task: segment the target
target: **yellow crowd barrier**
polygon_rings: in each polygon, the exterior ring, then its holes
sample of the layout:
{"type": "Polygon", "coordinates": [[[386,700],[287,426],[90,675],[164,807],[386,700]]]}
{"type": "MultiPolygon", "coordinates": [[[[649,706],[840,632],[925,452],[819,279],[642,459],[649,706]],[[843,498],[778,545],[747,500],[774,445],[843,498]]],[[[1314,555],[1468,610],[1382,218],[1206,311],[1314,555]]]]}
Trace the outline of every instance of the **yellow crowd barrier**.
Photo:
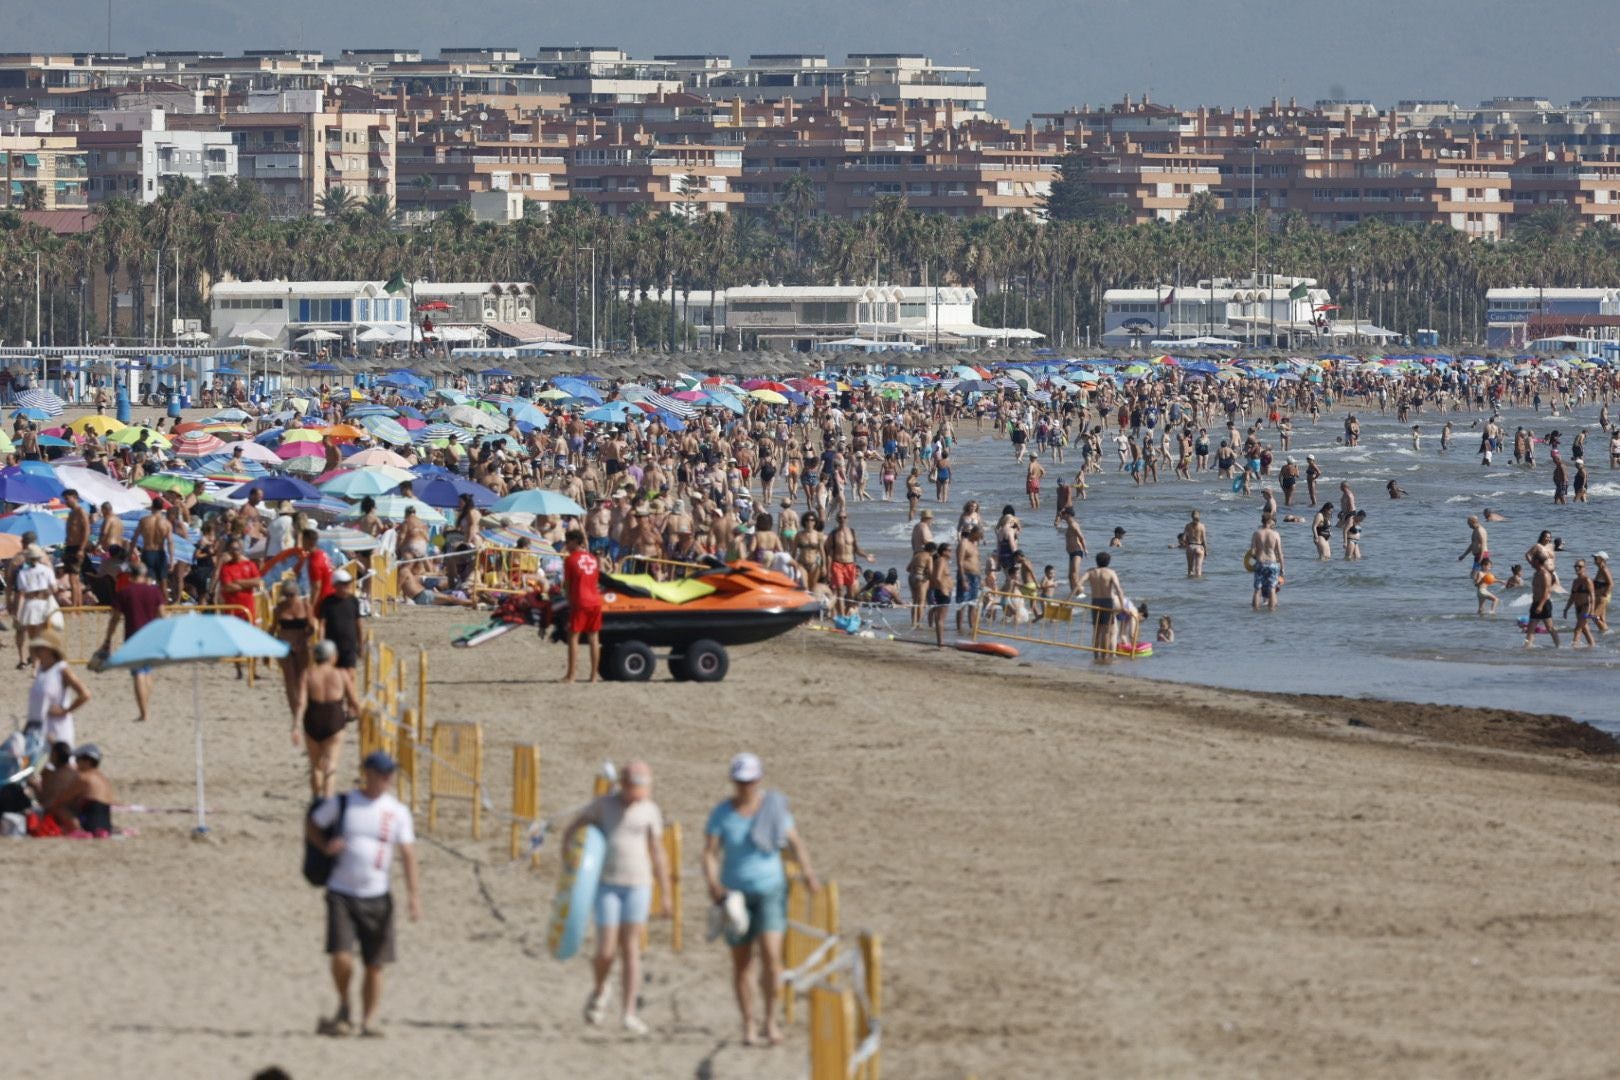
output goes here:
{"type": "MultiPolygon", "coordinates": [[[[670,878],[670,944],[672,951],[679,953],[684,949],[683,923],[684,919],[684,900],[682,878],[683,835],[679,822],[668,822],[664,830],[662,841],[670,878]]],[[[658,910],[661,899],[661,890],[655,880],[651,901],[653,910],[658,910]]],[[[648,927],[644,926],[642,936],[644,949],[649,941],[648,927]]]]}
{"type": "MultiPolygon", "coordinates": [[[[787,907],[788,927],[784,935],[783,953],[785,969],[793,970],[807,964],[825,941],[838,935],[840,927],[839,897],[837,882],[825,881],[818,892],[811,894],[802,874],[790,862],[787,907]]],[[[785,1018],[791,1023],[795,1009],[795,993],[791,984],[784,986],[782,997],[785,1018]]]]}
{"type": "Polygon", "coordinates": [[[373,553],[370,557],[368,584],[373,613],[380,615],[394,614],[400,601],[398,562],[384,553],[373,553]]]}
{"type": "Polygon", "coordinates": [[[418,800],[417,791],[417,747],[419,740],[419,729],[412,710],[406,708],[395,733],[395,746],[393,753],[397,766],[396,794],[414,814],[418,800]]]}
{"type": "MultiPolygon", "coordinates": [[[[510,831],[510,858],[515,860],[519,857],[526,834],[540,819],[540,781],[541,755],[538,745],[529,744],[513,746],[513,792],[510,831]]],[[[531,864],[538,865],[540,853],[537,847],[532,857],[531,864]]]]}
{"type": "Polygon", "coordinates": [[[436,829],[440,800],[469,802],[471,806],[471,830],[474,839],[481,838],[481,788],[483,776],[482,726],[477,723],[443,721],[433,724],[430,746],[431,758],[428,767],[428,833],[436,829]]]}
{"type": "Polygon", "coordinates": [[[814,1080],[881,1080],[880,1031],[881,1003],[881,941],[877,935],[862,932],[855,943],[856,951],[831,961],[829,967],[837,970],[809,990],[810,1077],[814,1080]]]}
{"type": "Polygon", "coordinates": [[[1132,659],[1138,658],[1137,645],[1141,622],[1120,623],[1113,609],[1106,609],[1080,601],[1033,597],[1020,592],[984,590],[981,613],[973,632],[973,639],[989,638],[1024,642],[1097,653],[1110,652],[1094,644],[1094,612],[1109,611],[1116,618],[1113,654],[1132,659]],[[1121,635],[1129,633],[1128,646],[1121,647],[1121,635]]]}

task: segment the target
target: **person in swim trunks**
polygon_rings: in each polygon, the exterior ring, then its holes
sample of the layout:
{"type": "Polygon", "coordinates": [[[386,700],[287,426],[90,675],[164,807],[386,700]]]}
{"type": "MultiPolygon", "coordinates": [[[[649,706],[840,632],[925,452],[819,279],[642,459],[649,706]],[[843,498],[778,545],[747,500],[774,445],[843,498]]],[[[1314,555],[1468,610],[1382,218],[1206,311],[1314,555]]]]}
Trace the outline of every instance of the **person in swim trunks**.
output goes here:
{"type": "Polygon", "coordinates": [[[1275,611],[1277,607],[1284,566],[1284,557],[1282,539],[1276,529],[1274,515],[1262,514],[1260,526],[1252,536],[1248,551],[1254,562],[1252,608],[1259,610],[1262,598],[1266,600],[1268,609],[1275,611]]]}
{"type": "Polygon", "coordinates": [[[1096,554],[1093,568],[1084,575],[1081,583],[1093,611],[1093,634],[1092,647],[1094,663],[1111,664],[1114,653],[1117,621],[1114,617],[1115,612],[1124,610],[1125,596],[1117,574],[1110,568],[1111,556],[1107,550],[1096,554]]]}

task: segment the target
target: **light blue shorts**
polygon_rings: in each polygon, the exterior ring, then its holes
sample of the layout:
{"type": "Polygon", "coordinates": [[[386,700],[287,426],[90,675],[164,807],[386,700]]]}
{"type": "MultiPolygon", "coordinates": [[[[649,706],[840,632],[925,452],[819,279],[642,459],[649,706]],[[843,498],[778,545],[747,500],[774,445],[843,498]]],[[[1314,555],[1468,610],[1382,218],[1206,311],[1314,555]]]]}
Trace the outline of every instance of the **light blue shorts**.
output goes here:
{"type": "Polygon", "coordinates": [[[595,906],[596,923],[600,927],[614,927],[622,924],[645,925],[649,918],[652,887],[648,886],[626,886],[602,884],[598,889],[595,906]]]}

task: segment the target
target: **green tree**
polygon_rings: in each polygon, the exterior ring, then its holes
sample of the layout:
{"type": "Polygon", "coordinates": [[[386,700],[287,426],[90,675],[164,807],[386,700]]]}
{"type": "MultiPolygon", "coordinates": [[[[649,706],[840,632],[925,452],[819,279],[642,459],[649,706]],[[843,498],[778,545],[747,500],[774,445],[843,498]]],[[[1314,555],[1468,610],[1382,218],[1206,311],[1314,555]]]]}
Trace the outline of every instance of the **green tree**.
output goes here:
{"type": "Polygon", "coordinates": [[[1123,207],[1107,198],[1090,179],[1091,165],[1081,153],[1069,153],[1059,159],[1059,176],[1051,183],[1048,193],[1041,198],[1041,206],[1047,220],[1060,222],[1069,221],[1119,221],[1124,215],[1123,207]]]}

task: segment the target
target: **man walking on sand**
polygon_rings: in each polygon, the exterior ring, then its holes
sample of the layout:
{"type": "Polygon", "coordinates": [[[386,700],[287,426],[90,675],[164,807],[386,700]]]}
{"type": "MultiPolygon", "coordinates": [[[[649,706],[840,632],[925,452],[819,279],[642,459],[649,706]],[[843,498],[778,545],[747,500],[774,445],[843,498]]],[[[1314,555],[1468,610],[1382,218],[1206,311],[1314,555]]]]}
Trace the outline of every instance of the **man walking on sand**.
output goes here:
{"type": "Polygon", "coordinates": [[[363,761],[361,787],[318,803],[306,823],[306,839],[335,859],[325,893],[327,918],[326,947],[339,1002],[336,1015],[319,1023],[318,1034],[345,1037],[353,1032],[349,994],[353,971],[353,952],[358,945],[363,965],[361,1035],[378,1038],[382,1033],[377,1024],[383,966],[395,962],[394,910],[389,874],[396,847],[403,861],[411,922],[421,920],[418,864],[414,850],[414,829],[411,811],[390,793],[396,767],[394,759],[384,751],[374,751],[363,761]]]}
{"type": "Polygon", "coordinates": [[[563,682],[572,683],[576,677],[579,639],[583,633],[588,643],[590,666],[588,682],[597,682],[600,659],[600,637],[603,603],[598,583],[599,561],[588,549],[588,542],[583,531],[576,528],[568,531],[565,537],[567,554],[564,565],[564,582],[569,605],[567,664],[563,682]]]}
{"type": "Polygon", "coordinates": [[[1253,561],[1253,589],[1252,606],[1254,610],[1259,610],[1262,598],[1266,599],[1269,610],[1275,611],[1278,606],[1278,599],[1284,568],[1284,559],[1282,539],[1275,527],[1275,518],[1270,513],[1262,515],[1260,527],[1252,534],[1248,552],[1253,561]]]}
{"type": "MultiPolygon", "coordinates": [[[[149,580],[145,563],[138,561],[129,564],[127,584],[115,593],[111,605],[111,613],[101,650],[110,652],[115,631],[122,620],[124,628],[124,638],[126,642],[149,623],[163,616],[165,595],[163,589],[149,580]]],[[[152,667],[131,668],[134,692],[138,709],[137,721],[149,720],[152,667]]]]}
{"type": "Polygon", "coordinates": [[[853,607],[861,576],[855,560],[859,557],[873,563],[876,557],[864,551],[860,546],[853,529],[849,526],[846,513],[840,512],[836,516],[837,528],[828,535],[825,541],[825,556],[829,571],[829,581],[836,599],[838,614],[845,614],[853,607]]]}

